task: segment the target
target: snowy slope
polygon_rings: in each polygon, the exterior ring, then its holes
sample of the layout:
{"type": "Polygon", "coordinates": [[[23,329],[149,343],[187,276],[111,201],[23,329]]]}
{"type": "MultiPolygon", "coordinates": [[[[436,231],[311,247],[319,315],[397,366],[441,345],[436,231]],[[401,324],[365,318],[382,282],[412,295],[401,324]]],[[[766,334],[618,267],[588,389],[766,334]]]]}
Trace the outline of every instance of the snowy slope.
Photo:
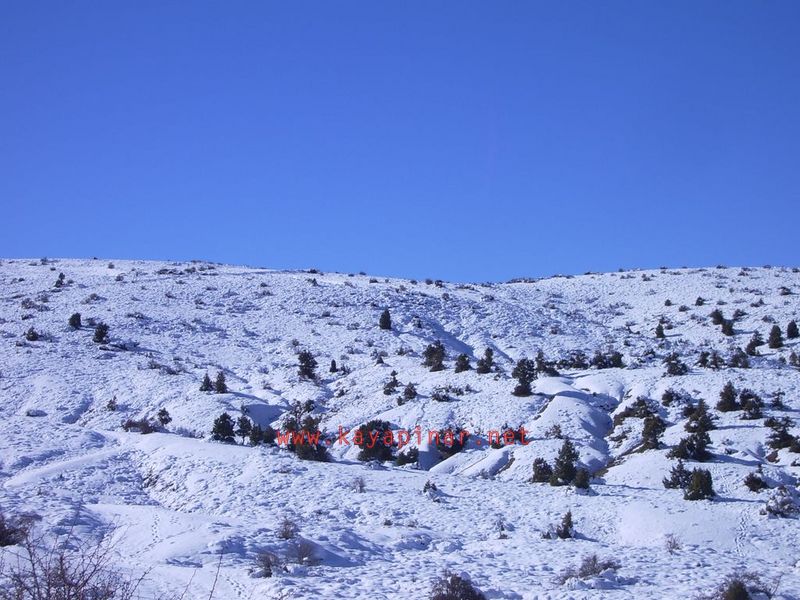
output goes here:
{"type": "Polygon", "coordinates": [[[120,565],[135,573],[150,569],[143,586],[144,597],[174,596],[229,598],[368,598],[427,597],[433,580],[446,569],[467,573],[488,598],[681,597],[711,590],[730,572],[755,569],[768,581],[779,581],[778,596],[800,597],[799,520],[775,519],[759,514],[770,491],[750,492],[741,481],[760,465],[771,484],[796,485],[800,456],[783,449],[770,461],[764,419],[740,420],[738,412],[717,413],[717,428],[710,432],[714,460],[699,465],[712,471],[716,499],[692,502],[660,483],[674,463],[666,453],[685,433],[681,406],[659,404],[668,388],[714,405],[726,380],[755,391],[766,400],[783,391],[786,410],[767,408],[764,415],[800,419],[800,372],[786,363],[799,340],[775,350],[762,346],[750,369],[704,369],[694,365],[700,350],[716,350],[725,358],[758,331],[766,338],[773,321],[784,330],[799,310],[800,273],[785,268],[708,268],[591,274],[503,284],[454,284],[311,272],[286,272],[204,263],[78,260],[3,260],[0,265],[0,425],[0,507],[7,513],[35,512],[44,532],[72,531],[88,540],[113,529],[120,565]],[[464,451],[442,462],[427,442],[421,445],[421,469],[361,463],[356,448],[332,444],[330,463],[302,462],[286,449],[219,444],[208,439],[212,423],[222,411],[278,427],[292,402],[313,400],[325,432],[352,429],[374,418],[389,421],[394,429],[464,427],[473,433],[464,451]],[[622,353],[626,369],[561,369],[559,376],[537,378],[532,396],[514,397],[513,362],[541,351],[550,359],[612,348],[622,353]],[[528,482],[535,457],[553,459],[564,441],[552,433],[554,424],[579,447],[581,464],[595,474],[590,493],[528,482]],[[265,551],[291,557],[293,541],[275,535],[284,516],[297,521],[300,539],[310,542],[315,558],[267,578],[253,577],[255,554],[265,551]],[[616,428],[612,419],[641,396],[653,400],[668,425],[661,449],[637,452],[642,420],[627,419],[616,428]],[[559,584],[557,574],[591,553],[616,558],[622,565],[615,579],[559,584]],[[453,372],[454,357],[465,352],[473,365],[487,347],[493,348],[500,373],[453,372]],[[120,428],[126,419],[153,418],[162,407],[173,417],[165,432],[142,435],[120,428]],[[530,444],[489,448],[486,433],[506,425],[525,427],[530,444]],[[424,347],[438,339],[447,347],[446,370],[432,373],[421,364],[424,347]],[[572,509],[578,538],[548,541],[540,534],[572,509]],[[317,383],[299,379],[296,352],[310,349],[319,364],[317,383]],[[198,390],[204,373],[225,372],[230,394],[209,394],[198,390]],[[740,308],[734,336],[724,336],[708,315],[715,307],[729,317],[740,308]],[[662,358],[676,351],[692,369],[685,376],[665,377],[662,358]],[[91,318],[110,325],[109,343],[93,343],[91,318]],[[446,402],[432,401],[433,390],[447,386],[464,390],[446,402]],[[420,396],[399,406],[397,397],[408,382],[414,383],[420,396]],[[393,330],[378,329],[378,319],[385,307],[391,311],[393,330]],[[402,386],[392,395],[382,393],[393,370],[402,386]],[[683,548],[670,554],[663,543],[671,533],[683,548]],[[85,326],[74,331],[67,319],[80,312],[85,326]],[[662,318],[667,339],[657,340],[653,332],[662,318]],[[428,480],[438,485],[440,495],[422,493],[428,480]],[[331,359],[350,372],[328,373],[331,359]],[[41,339],[27,342],[24,334],[33,326],[41,339]],[[357,494],[352,482],[361,476],[367,489],[357,494]]]}

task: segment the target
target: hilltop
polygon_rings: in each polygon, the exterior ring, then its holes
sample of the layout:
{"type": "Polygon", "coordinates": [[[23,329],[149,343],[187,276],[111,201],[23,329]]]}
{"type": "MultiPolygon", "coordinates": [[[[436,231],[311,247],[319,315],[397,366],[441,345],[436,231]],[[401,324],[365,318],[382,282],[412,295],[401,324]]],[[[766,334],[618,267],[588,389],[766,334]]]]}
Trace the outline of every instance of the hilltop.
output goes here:
{"type": "Polygon", "coordinates": [[[792,509],[800,473],[798,340],[789,327],[798,317],[799,269],[719,267],[595,273],[489,284],[460,284],[309,271],[284,271],[194,262],[8,259],[0,262],[0,445],[0,506],[6,515],[34,513],[38,530],[96,541],[106,534],[114,538],[115,565],[134,574],[150,568],[141,588],[146,598],[166,595],[225,598],[398,597],[406,593],[425,599],[443,570],[466,573],[488,598],[675,597],[712,592],[727,576],[753,570],[784,599],[800,595],[800,564],[795,551],[800,528],[792,509]],[[313,460],[280,444],[251,443],[246,434],[227,444],[210,438],[220,414],[281,433],[293,413],[332,439],[313,460]],[[692,501],[661,483],[678,463],[673,455],[696,422],[701,399],[713,420],[706,460],[684,459],[687,469],[706,469],[713,481],[713,498],[692,501]],[[470,432],[462,449],[426,443],[386,449],[388,461],[365,461],[360,447],[335,442],[339,430],[354,432],[366,423],[373,429],[470,432]],[[589,489],[531,481],[537,458],[553,466],[567,439],[577,449],[576,467],[590,476],[589,489]],[[565,572],[592,553],[620,565],[583,578],[565,572]],[[571,510],[576,535],[564,540],[543,537],[571,510]],[[490,444],[488,432],[521,430],[528,444],[490,444]],[[205,374],[213,381],[223,373],[227,392],[200,391],[205,374]],[[439,342],[444,356],[441,371],[422,364],[439,342]],[[788,499],[784,518],[765,508],[776,493],[788,499]],[[736,392],[731,411],[716,407],[728,381],[736,392]],[[258,557],[275,556],[273,577],[260,577],[258,557]],[[519,389],[520,360],[530,370],[530,393],[519,389]],[[303,352],[316,364],[311,378],[298,372],[303,352]],[[781,447],[768,443],[782,424],[788,441],[781,447]],[[770,488],[752,492],[743,482],[751,475],[770,488]],[[493,356],[487,373],[475,370],[488,348],[493,356]],[[769,337],[777,326],[781,345],[769,337]],[[386,310],[391,326],[380,328],[386,310]]]}

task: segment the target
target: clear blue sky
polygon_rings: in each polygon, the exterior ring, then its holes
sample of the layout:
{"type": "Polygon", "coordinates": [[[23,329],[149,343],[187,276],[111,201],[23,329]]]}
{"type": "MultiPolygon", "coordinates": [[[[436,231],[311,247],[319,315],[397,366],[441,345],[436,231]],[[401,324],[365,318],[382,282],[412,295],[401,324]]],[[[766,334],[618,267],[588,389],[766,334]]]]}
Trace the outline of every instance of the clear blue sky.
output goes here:
{"type": "Polygon", "coordinates": [[[302,268],[477,281],[634,267],[729,264],[797,264],[800,205],[800,1],[548,2],[325,2],[2,2],[0,15],[0,256],[202,259],[280,268],[302,268]]]}

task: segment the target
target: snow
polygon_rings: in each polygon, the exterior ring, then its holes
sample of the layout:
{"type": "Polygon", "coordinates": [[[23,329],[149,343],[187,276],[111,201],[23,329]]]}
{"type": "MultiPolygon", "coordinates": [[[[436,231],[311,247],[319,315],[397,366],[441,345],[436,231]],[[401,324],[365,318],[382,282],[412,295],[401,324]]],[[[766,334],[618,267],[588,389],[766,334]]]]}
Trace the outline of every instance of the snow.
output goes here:
{"type": "Polygon", "coordinates": [[[768,402],[775,391],[785,392],[786,412],[768,408],[764,415],[800,417],[800,372],[778,361],[797,349],[797,339],[776,351],[763,346],[751,369],[700,369],[693,364],[701,349],[716,349],[725,357],[758,330],[766,337],[773,320],[783,328],[798,315],[797,295],[780,295],[782,285],[800,294],[800,274],[784,268],[656,270],[550,278],[526,283],[434,285],[356,275],[281,271],[204,263],[125,261],[16,259],[0,261],[0,505],[5,514],[40,514],[39,529],[54,535],[68,531],[90,540],[111,534],[120,568],[137,574],[147,570],[142,597],[172,596],[230,598],[368,598],[427,597],[433,581],[446,569],[465,573],[489,598],[680,597],[711,590],[731,572],[756,569],[766,581],[780,580],[777,597],[800,596],[800,567],[797,560],[798,518],[770,518],[760,513],[771,492],[751,493],[741,481],[760,465],[768,482],[796,487],[800,456],[783,449],[771,463],[763,420],[743,421],[737,413],[717,413],[717,428],[711,431],[713,461],[698,465],[711,471],[717,496],[713,501],[685,501],[680,490],[665,489],[661,482],[673,464],[666,451],[684,435],[681,407],[660,405],[665,389],[681,390],[713,407],[725,381],[753,389],[768,402]],[[292,402],[313,400],[326,432],[355,428],[372,419],[388,420],[394,429],[463,427],[472,433],[463,451],[443,461],[425,441],[420,446],[420,467],[363,464],[356,448],[331,445],[331,463],[302,462],[286,449],[219,444],[208,439],[213,420],[223,411],[277,427],[292,402]],[[514,397],[513,360],[542,352],[551,359],[612,348],[622,352],[627,369],[570,370],[534,381],[532,397],[514,397]],[[596,473],[590,493],[529,482],[534,458],[554,459],[563,441],[549,436],[555,424],[577,445],[581,464],[596,473]],[[611,420],[639,397],[651,398],[668,424],[661,449],[639,452],[641,421],[630,417],[616,429],[611,420]],[[313,559],[266,578],[255,577],[257,553],[267,551],[291,557],[302,539],[313,549],[313,559]],[[559,584],[558,575],[590,553],[620,561],[618,572],[559,584]],[[467,353],[473,366],[488,345],[493,348],[501,374],[453,373],[456,354],[467,353]],[[122,421],[154,416],[165,407],[173,419],[164,432],[143,435],[122,430],[122,421]],[[110,344],[94,344],[91,326],[73,331],[66,322],[74,311],[110,325],[110,344]],[[433,374],[421,365],[421,351],[437,338],[447,346],[447,369],[433,374]],[[487,431],[524,425],[529,444],[491,448],[487,431]],[[707,316],[715,308],[745,311],[733,337],[724,337],[707,316]],[[540,535],[571,509],[578,537],[548,541],[540,535]],[[296,351],[309,348],[318,361],[318,384],[298,379],[296,351]],[[231,394],[209,394],[198,391],[203,375],[224,371],[231,394]],[[692,368],[686,376],[665,377],[661,358],[676,350],[692,368]],[[298,539],[281,540],[276,532],[286,516],[299,524],[298,539]],[[414,382],[420,397],[398,406],[397,398],[407,382],[414,382]],[[447,403],[430,400],[435,389],[462,388],[447,403]],[[384,307],[391,311],[393,331],[380,330],[376,324],[384,307]],[[394,369],[402,386],[388,396],[382,389],[394,369]],[[661,316],[667,319],[666,340],[659,342],[652,334],[661,316]],[[349,374],[327,372],[331,359],[350,368],[349,374]],[[664,543],[673,534],[682,547],[670,554],[664,543]],[[44,337],[27,343],[23,335],[32,326],[44,337]],[[54,288],[59,271],[72,283],[54,288]],[[359,476],[366,483],[363,494],[353,490],[359,476]],[[422,493],[429,480],[439,492],[422,493]],[[116,397],[117,411],[106,407],[116,397]]]}

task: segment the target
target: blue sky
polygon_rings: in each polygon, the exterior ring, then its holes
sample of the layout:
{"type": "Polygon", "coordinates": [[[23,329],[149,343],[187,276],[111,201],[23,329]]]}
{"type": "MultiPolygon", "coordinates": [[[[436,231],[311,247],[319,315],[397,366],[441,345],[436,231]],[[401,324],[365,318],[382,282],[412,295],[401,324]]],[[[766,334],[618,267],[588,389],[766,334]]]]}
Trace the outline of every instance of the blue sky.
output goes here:
{"type": "Polygon", "coordinates": [[[800,202],[800,3],[793,1],[692,1],[660,2],[5,2],[0,5],[0,256],[201,259],[282,268],[302,268],[477,281],[634,267],[731,264],[798,264],[797,233],[800,202]]]}

